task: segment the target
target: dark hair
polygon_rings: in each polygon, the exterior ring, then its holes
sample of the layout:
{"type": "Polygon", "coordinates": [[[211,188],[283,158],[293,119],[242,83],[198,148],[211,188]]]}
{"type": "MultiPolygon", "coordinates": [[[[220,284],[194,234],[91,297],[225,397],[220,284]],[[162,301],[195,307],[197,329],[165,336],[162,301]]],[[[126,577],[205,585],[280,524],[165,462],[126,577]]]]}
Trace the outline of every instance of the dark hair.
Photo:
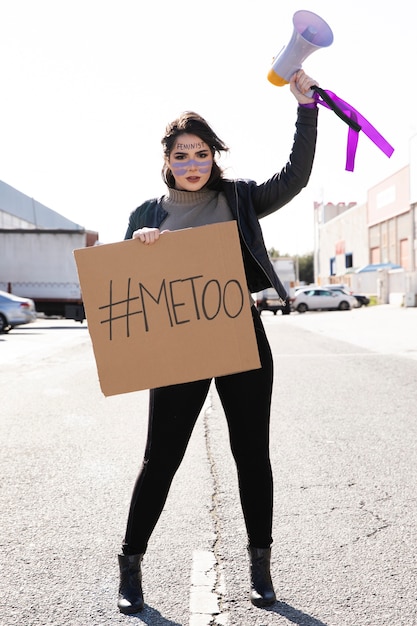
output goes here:
{"type": "Polygon", "coordinates": [[[175,180],[167,161],[174,146],[176,140],[178,136],[184,133],[192,134],[197,136],[209,146],[213,157],[213,164],[210,178],[206,185],[208,188],[215,188],[222,177],[223,172],[214,159],[215,155],[223,151],[227,152],[228,148],[224,142],[216,135],[204,118],[194,112],[186,111],[166,127],[165,135],[161,141],[163,148],[164,157],[166,158],[162,171],[162,177],[165,183],[171,188],[175,188],[175,180]]]}

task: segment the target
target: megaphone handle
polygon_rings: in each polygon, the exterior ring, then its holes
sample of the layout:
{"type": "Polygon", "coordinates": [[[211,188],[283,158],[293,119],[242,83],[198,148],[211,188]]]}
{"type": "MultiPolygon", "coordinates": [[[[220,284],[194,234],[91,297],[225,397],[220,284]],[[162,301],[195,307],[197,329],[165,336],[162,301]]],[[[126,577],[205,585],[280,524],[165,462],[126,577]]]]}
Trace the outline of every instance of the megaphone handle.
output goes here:
{"type": "Polygon", "coordinates": [[[311,91],[318,93],[323,100],[350,128],[357,132],[361,132],[361,126],[353,119],[346,115],[330,97],[324,90],[317,86],[313,86],[311,91]]]}

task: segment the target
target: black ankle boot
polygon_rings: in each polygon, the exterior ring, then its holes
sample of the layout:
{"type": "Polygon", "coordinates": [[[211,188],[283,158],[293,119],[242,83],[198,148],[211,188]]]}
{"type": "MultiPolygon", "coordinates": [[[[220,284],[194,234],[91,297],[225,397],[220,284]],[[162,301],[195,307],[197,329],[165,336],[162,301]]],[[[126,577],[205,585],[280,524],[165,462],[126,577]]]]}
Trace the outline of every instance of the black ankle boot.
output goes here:
{"type": "Polygon", "coordinates": [[[144,602],[142,588],[141,562],[144,554],[132,555],[124,555],[122,554],[118,556],[120,572],[120,583],[119,590],[118,607],[120,611],[125,614],[131,614],[136,613],[142,610],[144,606],[144,602]]]}
{"type": "Polygon", "coordinates": [[[250,560],[250,576],[251,586],[250,599],[253,604],[258,607],[262,607],[271,605],[275,603],[276,597],[271,578],[270,569],[271,548],[256,548],[249,546],[248,549],[250,560]]]}

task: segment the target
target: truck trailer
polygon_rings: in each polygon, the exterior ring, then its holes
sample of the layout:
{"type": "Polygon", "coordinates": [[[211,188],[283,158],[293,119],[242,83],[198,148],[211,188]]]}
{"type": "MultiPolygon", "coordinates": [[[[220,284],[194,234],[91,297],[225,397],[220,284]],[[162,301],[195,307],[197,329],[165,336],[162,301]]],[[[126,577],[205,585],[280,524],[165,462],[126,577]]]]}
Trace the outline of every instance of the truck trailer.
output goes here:
{"type": "Polygon", "coordinates": [[[75,230],[61,229],[24,229],[14,228],[0,229],[0,249],[1,253],[0,272],[0,289],[16,295],[33,299],[38,313],[42,313],[47,316],[56,316],[81,321],[85,320],[85,314],[76,265],[73,253],[74,249],[95,245],[98,241],[98,233],[81,228],[75,230]]]}

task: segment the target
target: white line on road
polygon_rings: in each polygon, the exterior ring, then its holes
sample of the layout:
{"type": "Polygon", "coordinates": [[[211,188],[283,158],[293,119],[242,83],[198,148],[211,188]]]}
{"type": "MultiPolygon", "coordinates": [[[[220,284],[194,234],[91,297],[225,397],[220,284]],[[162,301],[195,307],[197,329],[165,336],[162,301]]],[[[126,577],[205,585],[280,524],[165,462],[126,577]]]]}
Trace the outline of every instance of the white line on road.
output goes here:
{"type": "Polygon", "coordinates": [[[193,554],[193,558],[191,578],[190,601],[190,619],[189,626],[227,626],[228,622],[228,617],[227,613],[222,613],[219,604],[219,596],[216,592],[217,574],[217,569],[215,554],[211,551],[196,550],[193,554]]]}

